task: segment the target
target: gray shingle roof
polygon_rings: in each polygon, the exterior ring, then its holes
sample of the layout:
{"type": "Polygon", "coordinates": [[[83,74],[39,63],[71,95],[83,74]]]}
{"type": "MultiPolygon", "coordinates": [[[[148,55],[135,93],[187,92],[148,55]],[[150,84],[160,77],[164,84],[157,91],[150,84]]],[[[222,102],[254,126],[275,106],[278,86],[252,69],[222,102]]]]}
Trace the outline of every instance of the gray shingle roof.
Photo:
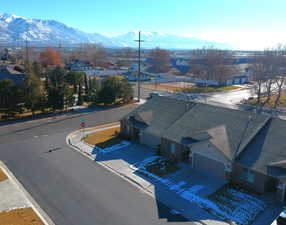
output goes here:
{"type": "Polygon", "coordinates": [[[145,123],[149,125],[146,131],[158,135],[162,136],[164,131],[182,116],[191,106],[191,105],[196,103],[191,103],[187,101],[180,101],[171,98],[159,96],[155,96],[144,104],[140,106],[133,111],[126,115],[125,117],[132,117],[136,118],[141,122],[145,120],[145,123]]]}
{"type": "Polygon", "coordinates": [[[0,65],[0,80],[10,79],[11,80],[17,85],[18,85],[22,84],[26,77],[25,74],[22,73],[15,70],[10,66],[2,67],[0,65]]]}
{"type": "Polygon", "coordinates": [[[286,170],[282,167],[276,166],[280,164],[286,159],[286,121],[276,118],[272,118],[264,127],[251,141],[241,154],[238,156],[237,162],[264,174],[277,175],[286,174],[286,170]]]}
{"type": "Polygon", "coordinates": [[[281,176],[286,175],[285,163],[286,157],[286,121],[280,119],[237,110],[199,103],[194,103],[170,98],[166,97],[156,96],[127,115],[126,117],[138,117],[138,121],[145,122],[147,126],[146,130],[162,137],[179,143],[188,144],[200,139],[200,138],[210,136],[209,140],[229,159],[237,162],[247,167],[268,175],[277,176],[281,176]]]}
{"type": "Polygon", "coordinates": [[[248,137],[254,132],[256,132],[257,128],[268,119],[266,116],[258,115],[252,113],[246,112],[199,103],[198,103],[171,126],[166,131],[162,137],[181,143],[182,138],[194,135],[200,132],[207,132],[212,138],[210,139],[212,143],[218,147],[227,158],[233,159],[241,139],[243,140],[241,146],[246,142],[248,137]],[[251,115],[251,119],[248,127],[245,133],[246,126],[251,115]]]}

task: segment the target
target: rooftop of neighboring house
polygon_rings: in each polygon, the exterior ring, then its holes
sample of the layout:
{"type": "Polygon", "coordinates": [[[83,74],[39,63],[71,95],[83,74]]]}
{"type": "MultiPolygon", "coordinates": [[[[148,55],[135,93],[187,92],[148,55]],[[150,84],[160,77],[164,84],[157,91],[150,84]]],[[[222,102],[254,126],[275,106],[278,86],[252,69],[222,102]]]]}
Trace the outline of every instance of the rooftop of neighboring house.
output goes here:
{"type": "Polygon", "coordinates": [[[21,66],[13,64],[0,64],[0,80],[8,79],[13,80],[13,82],[17,85],[21,84],[24,80],[26,76],[25,75],[23,71],[24,71],[24,68],[21,66]]]}
{"type": "Polygon", "coordinates": [[[69,62],[68,61],[67,66],[72,67],[78,67],[87,66],[91,66],[91,63],[86,61],[74,60],[73,60],[69,62]]]}
{"type": "Polygon", "coordinates": [[[228,159],[233,160],[235,157],[236,152],[240,151],[240,146],[244,146],[248,140],[248,138],[254,134],[260,127],[264,125],[268,118],[265,116],[255,114],[248,112],[244,112],[237,110],[210,105],[200,103],[196,103],[195,105],[171,126],[166,131],[163,136],[163,138],[172,140],[178,143],[182,143],[183,139],[190,138],[196,139],[197,134],[205,133],[210,136],[210,140],[228,159]]]}
{"type": "Polygon", "coordinates": [[[231,161],[235,160],[245,166],[265,174],[276,176],[286,175],[286,121],[280,119],[258,114],[211,105],[179,100],[162,96],[155,96],[144,104],[137,108],[124,118],[130,117],[136,121],[147,125],[143,128],[159,135],[164,138],[178,143],[189,144],[200,141],[208,140],[231,161]]]}
{"type": "Polygon", "coordinates": [[[163,97],[154,97],[130,113],[125,116],[125,118],[132,117],[138,121],[144,123],[148,125],[148,130],[152,133],[160,135],[163,135],[163,132],[176,121],[186,112],[187,108],[187,101],[177,101],[179,100],[163,97]]]}
{"type": "Polygon", "coordinates": [[[276,118],[271,118],[263,128],[258,133],[251,141],[244,150],[238,157],[237,162],[262,173],[275,176],[286,176],[286,121],[276,118]]]}

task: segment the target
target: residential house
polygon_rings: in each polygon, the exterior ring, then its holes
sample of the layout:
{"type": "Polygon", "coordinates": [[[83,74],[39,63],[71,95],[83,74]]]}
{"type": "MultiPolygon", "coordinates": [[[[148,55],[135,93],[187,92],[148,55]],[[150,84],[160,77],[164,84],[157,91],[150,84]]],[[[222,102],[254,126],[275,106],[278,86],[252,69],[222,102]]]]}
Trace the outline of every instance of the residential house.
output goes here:
{"type": "Polygon", "coordinates": [[[0,67],[0,80],[4,80],[7,79],[11,80],[16,84],[14,85],[21,86],[24,81],[26,77],[26,75],[24,73],[17,70],[15,68],[16,65],[10,64],[1,64],[0,67]]]}
{"type": "Polygon", "coordinates": [[[253,190],[259,193],[272,192],[276,192],[278,199],[284,202],[286,198],[286,121],[268,116],[200,103],[190,102],[164,97],[158,97],[153,98],[146,103],[125,116],[121,121],[121,132],[131,138],[160,151],[160,153],[171,160],[178,161],[186,160],[191,166],[197,169],[211,174],[219,179],[241,185],[246,188],[253,190]]]}
{"type": "Polygon", "coordinates": [[[68,66],[69,70],[74,71],[79,71],[84,72],[88,71],[93,70],[93,69],[92,65],[88,62],[81,61],[77,60],[74,60],[67,64],[67,68],[68,66]]]}

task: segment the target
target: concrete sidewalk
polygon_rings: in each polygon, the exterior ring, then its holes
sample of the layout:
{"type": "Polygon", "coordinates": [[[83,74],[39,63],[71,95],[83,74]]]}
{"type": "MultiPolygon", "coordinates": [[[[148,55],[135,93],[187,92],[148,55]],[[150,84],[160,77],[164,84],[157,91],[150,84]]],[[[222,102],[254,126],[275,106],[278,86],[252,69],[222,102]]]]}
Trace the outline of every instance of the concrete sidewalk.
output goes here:
{"type": "Polygon", "coordinates": [[[46,213],[41,208],[35,201],[32,197],[25,189],[17,179],[2,161],[0,161],[0,168],[4,173],[6,175],[6,179],[2,180],[0,183],[0,213],[6,213],[0,218],[4,217],[4,224],[11,222],[14,224],[14,219],[21,223],[26,224],[29,219],[34,221],[30,223],[38,224],[51,225],[55,225],[54,223],[46,213]],[[23,216],[17,216],[12,219],[12,214],[20,214],[23,213],[23,216]],[[22,212],[15,212],[18,210],[22,210],[22,212]],[[33,216],[34,212],[36,217],[33,216]],[[26,216],[28,218],[23,218],[26,216]]]}
{"type": "MultiPolygon", "coordinates": [[[[177,193],[169,187],[157,180],[145,176],[134,169],[131,165],[142,161],[147,158],[155,155],[155,152],[149,148],[139,145],[133,143],[129,146],[118,150],[102,154],[103,153],[92,154],[94,147],[81,142],[82,134],[78,131],[71,134],[67,137],[67,142],[79,151],[93,160],[132,183],[141,188],[143,191],[170,208],[175,210],[189,220],[198,224],[204,224],[221,225],[230,224],[209,213],[195,204],[183,198],[177,193]]],[[[194,185],[198,181],[205,184],[210,182],[208,177],[202,178],[192,182],[190,179],[190,167],[185,164],[181,164],[180,167],[181,168],[177,174],[173,174],[164,178],[168,179],[175,184],[181,181],[185,182],[184,184],[184,188],[188,188],[194,185]]],[[[203,198],[211,194],[225,184],[213,181],[213,186],[204,186],[203,190],[199,193],[203,198]]],[[[94,129],[89,129],[87,132],[91,133],[99,129],[95,127],[94,129]]]]}

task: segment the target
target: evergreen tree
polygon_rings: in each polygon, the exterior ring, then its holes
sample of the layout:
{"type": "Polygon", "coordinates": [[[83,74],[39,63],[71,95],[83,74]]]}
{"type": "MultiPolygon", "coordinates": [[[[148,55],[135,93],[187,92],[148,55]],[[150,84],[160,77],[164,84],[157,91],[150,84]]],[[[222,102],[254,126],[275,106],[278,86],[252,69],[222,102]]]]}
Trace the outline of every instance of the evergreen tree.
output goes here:
{"type": "Polygon", "coordinates": [[[66,77],[66,71],[61,67],[58,66],[54,68],[50,70],[49,70],[48,74],[50,82],[51,80],[51,85],[58,88],[62,87],[64,85],[66,77]]]}
{"type": "Polygon", "coordinates": [[[12,80],[7,80],[9,79],[5,80],[1,80],[0,83],[0,108],[10,116],[17,112],[20,112],[21,110],[21,106],[18,105],[21,103],[22,97],[21,90],[14,84],[12,80]]]}
{"type": "Polygon", "coordinates": [[[97,94],[99,91],[99,85],[96,79],[89,79],[89,86],[87,98],[89,102],[90,101],[94,103],[95,103],[97,98],[97,94]]]}
{"type": "Polygon", "coordinates": [[[86,73],[84,73],[84,78],[85,92],[86,96],[88,93],[89,86],[88,85],[88,81],[86,73]]]}
{"type": "Polygon", "coordinates": [[[43,108],[43,107],[45,104],[45,95],[42,83],[39,77],[37,77],[33,72],[29,72],[31,73],[28,73],[26,79],[24,83],[24,93],[25,105],[31,110],[34,117],[35,111],[35,110],[43,108]]]}
{"type": "Polygon", "coordinates": [[[59,88],[51,86],[51,87],[48,88],[48,100],[49,106],[53,108],[54,110],[59,109],[63,109],[64,107],[64,90],[61,88],[59,88]]]}
{"type": "Polygon", "coordinates": [[[133,90],[131,85],[128,81],[117,76],[113,76],[108,78],[104,81],[102,89],[98,92],[97,99],[97,103],[109,104],[113,104],[116,103],[117,99],[120,99],[124,101],[127,101],[133,98],[133,90]]]}

